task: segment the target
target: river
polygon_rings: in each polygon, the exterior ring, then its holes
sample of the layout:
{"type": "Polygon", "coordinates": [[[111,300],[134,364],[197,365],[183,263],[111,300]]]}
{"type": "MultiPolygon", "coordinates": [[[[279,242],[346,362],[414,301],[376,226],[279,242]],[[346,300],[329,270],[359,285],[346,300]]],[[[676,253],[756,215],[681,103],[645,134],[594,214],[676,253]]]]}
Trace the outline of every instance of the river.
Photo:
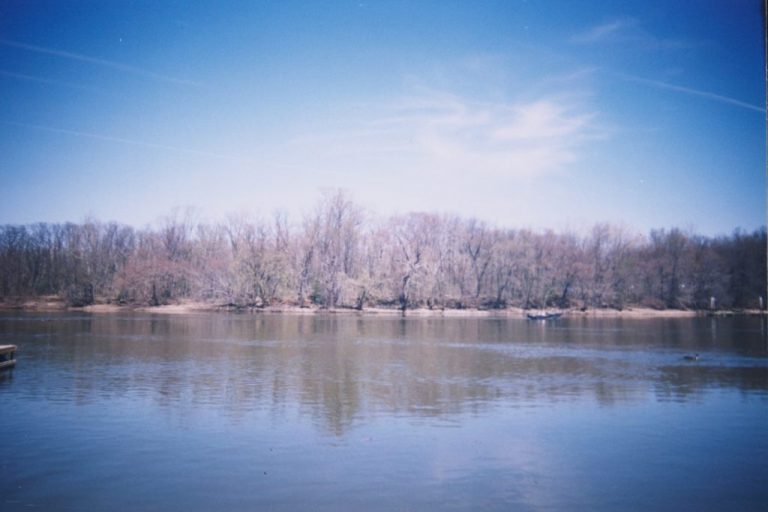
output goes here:
{"type": "Polygon", "coordinates": [[[0,510],[212,511],[579,510],[765,510],[768,506],[768,358],[764,317],[630,319],[563,318],[547,322],[510,318],[427,318],[344,314],[291,315],[214,313],[186,315],[1,313],[0,344],[18,344],[16,368],[0,372],[0,510]],[[683,359],[699,353],[697,362],[683,359]]]}

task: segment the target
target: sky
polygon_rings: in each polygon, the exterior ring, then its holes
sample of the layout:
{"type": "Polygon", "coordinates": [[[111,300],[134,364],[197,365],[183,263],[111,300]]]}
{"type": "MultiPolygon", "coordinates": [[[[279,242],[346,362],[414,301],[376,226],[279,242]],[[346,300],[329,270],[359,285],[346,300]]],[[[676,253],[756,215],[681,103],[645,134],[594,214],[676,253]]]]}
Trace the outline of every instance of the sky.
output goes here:
{"type": "Polygon", "coordinates": [[[0,6],[0,224],[79,221],[92,217],[144,227],[178,208],[195,207],[199,217],[217,222],[232,214],[268,215],[281,210],[297,223],[328,190],[340,188],[374,216],[419,211],[453,213],[512,228],[581,230],[602,221],[638,230],[677,227],[715,236],[766,224],[766,152],[765,61],[761,1],[549,1],[481,0],[206,2],[4,0],[0,6]]]}

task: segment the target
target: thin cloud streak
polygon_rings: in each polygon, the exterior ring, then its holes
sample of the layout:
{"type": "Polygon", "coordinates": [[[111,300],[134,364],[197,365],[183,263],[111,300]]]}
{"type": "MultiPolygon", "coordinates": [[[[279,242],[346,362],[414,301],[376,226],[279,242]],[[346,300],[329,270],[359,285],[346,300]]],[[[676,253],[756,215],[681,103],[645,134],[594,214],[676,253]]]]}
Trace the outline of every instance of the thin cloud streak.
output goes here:
{"type": "Polygon", "coordinates": [[[3,121],[2,124],[23,128],[44,131],[72,136],[122,144],[161,150],[184,154],[199,156],[230,162],[240,165],[257,166],[259,170],[278,169],[289,171],[304,171],[313,167],[305,165],[297,165],[259,158],[245,158],[225,154],[156,143],[101,134],[33,124],[3,121]]]}
{"type": "Polygon", "coordinates": [[[571,41],[577,43],[593,43],[603,41],[607,39],[627,26],[627,22],[623,20],[616,20],[614,21],[596,26],[582,33],[576,35],[571,38],[571,41]]]}
{"type": "Polygon", "coordinates": [[[715,101],[762,113],[766,113],[766,108],[745,102],[734,98],[700,90],[659,81],[647,79],[631,75],[619,73],[613,73],[617,76],[625,80],[685,94],[701,97],[715,101]]]}
{"type": "Polygon", "coordinates": [[[52,85],[85,91],[93,93],[102,93],[98,89],[53,79],[49,79],[40,77],[23,74],[0,69],[0,76],[3,76],[20,80],[52,85]]]}
{"type": "Polygon", "coordinates": [[[66,129],[25,123],[10,122],[6,121],[3,124],[24,128],[44,131],[62,134],[130,145],[170,151],[231,161],[243,163],[248,163],[247,161],[239,158],[228,155],[173,146],[107,135],[66,129]]]}
{"type": "Polygon", "coordinates": [[[188,86],[202,87],[202,84],[193,81],[167,76],[144,69],[122,63],[61,50],[22,43],[15,41],[0,39],[0,45],[24,50],[41,54],[50,55],[66,59],[73,60],[110,68],[126,73],[132,74],[149,78],[154,80],[188,86]]]}
{"type": "Polygon", "coordinates": [[[680,39],[659,37],[643,28],[639,20],[632,18],[622,18],[595,26],[583,32],[573,35],[570,39],[571,43],[582,45],[601,44],[623,44],[641,47],[648,50],[669,49],[678,49],[693,46],[692,42],[680,39]]]}

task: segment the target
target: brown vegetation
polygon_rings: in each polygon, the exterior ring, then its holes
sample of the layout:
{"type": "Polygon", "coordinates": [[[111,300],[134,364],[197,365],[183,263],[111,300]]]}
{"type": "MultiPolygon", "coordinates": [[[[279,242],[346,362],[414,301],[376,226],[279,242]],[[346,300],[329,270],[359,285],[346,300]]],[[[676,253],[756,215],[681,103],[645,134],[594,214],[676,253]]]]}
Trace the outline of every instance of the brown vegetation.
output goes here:
{"type": "Polygon", "coordinates": [[[365,218],[361,209],[340,193],[327,195],[300,225],[292,226],[283,214],[270,219],[230,218],[227,222],[214,225],[194,223],[189,216],[171,216],[157,229],[140,230],[114,223],[42,224],[0,227],[0,303],[22,307],[30,297],[56,296],[70,306],[82,307],[98,303],[152,306],[177,304],[183,301],[233,309],[264,308],[296,308],[355,309],[374,308],[442,310],[528,308],[614,309],[645,308],[654,310],[763,309],[766,295],[766,230],[749,233],[738,231],[727,237],[709,238],[675,229],[654,231],[646,238],[606,224],[596,225],[588,235],[495,228],[481,221],[418,212],[374,222],[365,218]]]}

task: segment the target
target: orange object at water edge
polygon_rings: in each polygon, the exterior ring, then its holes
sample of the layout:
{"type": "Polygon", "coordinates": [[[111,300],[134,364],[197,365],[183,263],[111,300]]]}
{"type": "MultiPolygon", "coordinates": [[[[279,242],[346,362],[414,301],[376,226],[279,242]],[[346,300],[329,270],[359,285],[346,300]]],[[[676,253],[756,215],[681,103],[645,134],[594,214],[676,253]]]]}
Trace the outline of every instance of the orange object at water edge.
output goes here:
{"type": "Polygon", "coordinates": [[[16,362],[15,357],[15,353],[18,348],[14,345],[0,345],[0,370],[7,368],[13,367],[16,362]]]}

